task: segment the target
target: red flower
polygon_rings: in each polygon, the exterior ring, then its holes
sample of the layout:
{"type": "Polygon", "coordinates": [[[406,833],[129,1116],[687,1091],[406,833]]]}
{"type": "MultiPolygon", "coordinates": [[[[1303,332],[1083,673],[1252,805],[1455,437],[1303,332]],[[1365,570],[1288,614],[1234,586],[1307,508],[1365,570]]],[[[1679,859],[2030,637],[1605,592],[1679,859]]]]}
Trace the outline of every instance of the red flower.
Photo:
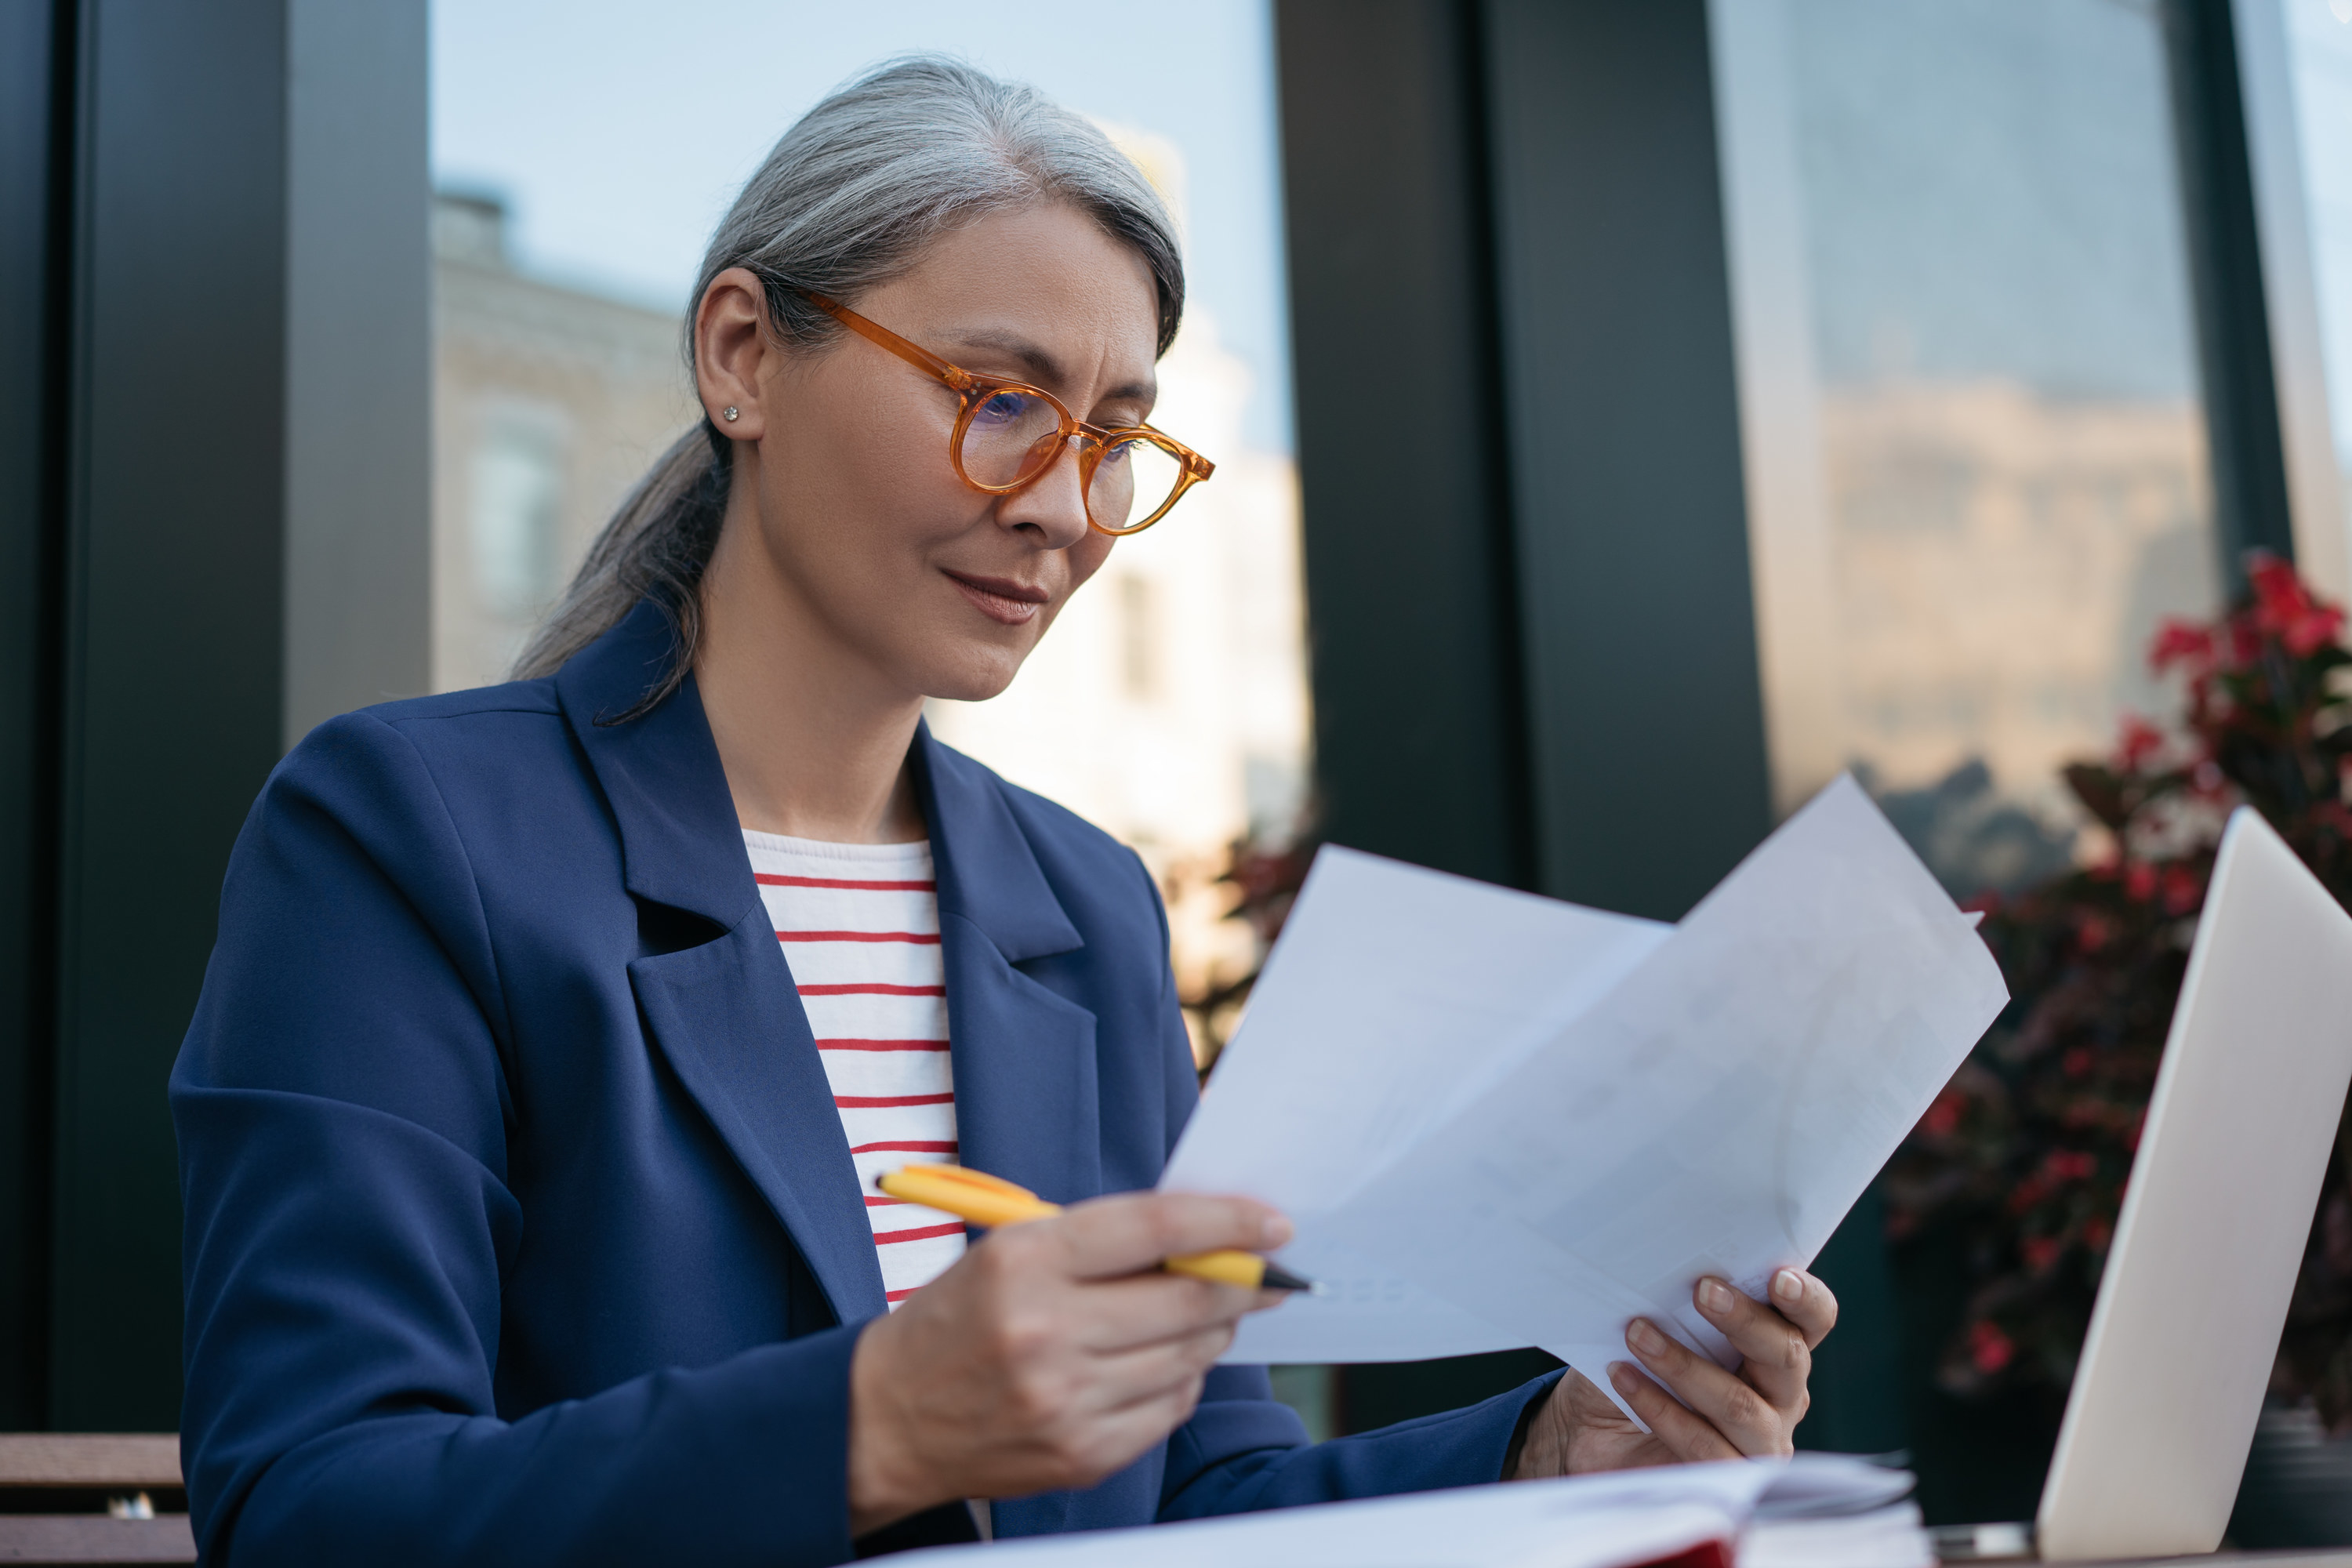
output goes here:
{"type": "Polygon", "coordinates": [[[2094,1054],[2088,1047],[2077,1046],[2067,1050],[2061,1058],[2062,1070],[2070,1079],[2081,1079],[2089,1072],[2094,1061],[2094,1054]]]}
{"type": "Polygon", "coordinates": [[[2136,772],[2162,748],[2165,739],[2160,730],[2141,716],[2127,712],[2123,715],[2117,746],[2118,770],[2127,773],[2136,772]]]}
{"type": "Polygon", "coordinates": [[[2191,912],[2202,902],[2203,881],[2185,865],[2174,862],[2164,868],[2161,883],[2162,905],[2167,914],[2177,917],[2191,912]]]}
{"type": "Polygon", "coordinates": [[[2044,1158],[2044,1171],[2049,1181],[2053,1184],[2086,1180],[2095,1172],[2095,1158],[2085,1151],[2053,1150],[2044,1158]]]}
{"type": "Polygon", "coordinates": [[[2084,1223],[2083,1236],[2085,1246],[2095,1252],[2105,1252],[2112,1237],[2112,1224],[2106,1218],[2095,1216],[2084,1223]]]}
{"type": "Polygon", "coordinates": [[[2335,606],[2313,606],[2290,620],[2280,635],[2287,648],[2298,658],[2306,658],[2335,642],[2345,620],[2344,611],[2335,606]]]}
{"type": "Polygon", "coordinates": [[[2148,660],[2153,670],[2162,672],[2177,662],[2187,665],[2192,673],[2210,666],[2216,654],[2212,631],[2199,623],[2178,617],[2167,617],[2150,646],[2148,660]]]}
{"type": "Polygon", "coordinates": [[[2010,1363],[2015,1353],[2015,1344],[2002,1331],[1990,1321],[1980,1321],[1970,1326],[1969,1340],[1970,1360],[1979,1373],[1986,1375],[1997,1373],[2010,1363]]]}
{"type": "Polygon", "coordinates": [[[2057,1239],[2045,1237],[2025,1238],[2021,1244],[2021,1253],[2029,1268],[2036,1272],[2044,1271],[2057,1258],[2061,1249],[2057,1239]]]}
{"type": "Polygon", "coordinates": [[[2125,887],[2127,896],[2136,901],[2147,902],[2155,897],[2158,885],[2158,874],[2156,867],[2146,862],[2132,862],[2126,868],[2125,887]]]}
{"type": "Polygon", "coordinates": [[[2247,559],[2248,578],[2253,593],[2256,622],[2262,630],[2276,635],[2289,623],[2313,608],[2313,602],[2292,565],[2266,550],[2251,552],[2247,559]]]}
{"type": "Polygon", "coordinates": [[[2096,952],[2105,946],[2111,933],[2111,930],[2106,921],[2098,914],[2086,912],[2080,919],[2077,931],[2078,944],[2084,952],[2096,952]]]}
{"type": "Polygon", "coordinates": [[[2255,552],[2249,560],[2249,578],[2254,592],[2253,622],[2260,633],[2277,637],[2298,658],[2305,658],[2335,640],[2345,618],[2341,608],[2316,602],[2290,564],[2265,552],[2255,552]]]}
{"type": "Polygon", "coordinates": [[[1928,1135],[1937,1137],[1948,1136],[1957,1129],[1964,1110],[1964,1097],[1954,1088],[1947,1087],[1937,1098],[1921,1119],[1920,1127],[1928,1135]]]}

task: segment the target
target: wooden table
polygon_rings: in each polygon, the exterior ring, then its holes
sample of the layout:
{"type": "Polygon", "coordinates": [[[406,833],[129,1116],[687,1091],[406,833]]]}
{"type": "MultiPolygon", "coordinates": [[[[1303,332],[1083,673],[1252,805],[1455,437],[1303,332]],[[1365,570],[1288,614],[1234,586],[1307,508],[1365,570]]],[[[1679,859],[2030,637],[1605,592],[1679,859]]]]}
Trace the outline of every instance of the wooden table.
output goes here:
{"type": "Polygon", "coordinates": [[[88,1500],[87,1510],[68,1513],[0,1513],[0,1563],[189,1563],[196,1558],[189,1518],[184,1512],[159,1512],[148,1517],[119,1517],[101,1510],[110,1502],[128,1510],[163,1493],[167,1503],[184,1489],[176,1436],[173,1435],[0,1434],[0,1491],[41,1499],[34,1506],[52,1508],[51,1494],[67,1504],[88,1500]]]}

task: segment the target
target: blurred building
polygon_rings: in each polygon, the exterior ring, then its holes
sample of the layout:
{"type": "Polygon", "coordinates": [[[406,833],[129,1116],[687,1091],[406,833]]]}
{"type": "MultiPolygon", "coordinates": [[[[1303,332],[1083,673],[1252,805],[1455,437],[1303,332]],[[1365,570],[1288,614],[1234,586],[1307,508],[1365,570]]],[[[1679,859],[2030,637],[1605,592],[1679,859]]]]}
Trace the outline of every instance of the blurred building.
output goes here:
{"type": "Polygon", "coordinates": [[[533,624],[558,594],[620,498],[693,416],[676,315],[528,275],[515,268],[507,247],[505,208],[494,196],[444,193],[436,199],[434,220],[434,431],[432,677],[436,690],[457,689],[502,681],[533,624]]]}
{"type": "MultiPolygon", "coordinates": [[[[1072,601],[1009,691],[989,703],[933,702],[929,717],[940,737],[1137,847],[1173,895],[1179,967],[1186,983],[1250,962],[1248,933],[1226,921],[1211,878],[1227,845],[1254,827],[1287,830],[1304,804],[1307,731],[1295,471],[1289,459],[1245,448],[1241,433],[1250,371],[1217,340],[1215,322],[1196,310],[1160,368],[1159,425],[1210,456],[1218,470],[1158,526],[1117,546],[1096,581],[1072,601]]],[[[433,672],[436,689],[497,682],[630,485],[694,415],[674,315],[527,274],[506,247],[502,205],[483,195],[445,194],[436,201],[433,672]]],[[[1155,176],[1181,191],[1174,152],[1151,149],[1155,176]]]]}
{"type": "Polygon", "coordinates": [[[2123,709],[2148,711],[2162,699],[2144,663],[2148,642],[2163,616],[2208,613],[2217,597],[2201,412],[2190,404],[2053,401],[2013,383],[1906,385],[1824,398],[1823,460],[1837,547],[1835,596],[1843,647],[1840,699],[1853,754],[1871,762],[1884,788],[1917,789],[1977,759],[2014,794],[2054,789],[2060,766],[2105,744],[2123,709]]]}

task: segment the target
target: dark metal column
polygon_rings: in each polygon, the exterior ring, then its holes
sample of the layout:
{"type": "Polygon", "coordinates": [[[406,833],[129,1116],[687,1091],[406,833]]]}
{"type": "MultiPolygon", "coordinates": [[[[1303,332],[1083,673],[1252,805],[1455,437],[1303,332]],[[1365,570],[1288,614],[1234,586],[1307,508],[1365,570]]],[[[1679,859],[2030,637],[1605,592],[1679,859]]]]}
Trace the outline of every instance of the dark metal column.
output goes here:
{"type": "Polygon", "coordinates": [[[72,40],[69,9],[61,28],[56,0],[0,0],[0,1430],[37,1427],[45,1420],[49,1188],[53,949],[56,689],[54,663],[60,483],[58,403],[65,366],[62,300],[70,174],[72,40]]]}
{"type": "Polygon", "coordinates": [[[284,0],[91,0],[81,8],[66,520],[58,981],[55,1213],[48,1419],[60,1429],[171,1429],[176,1426],[180,1300],[176,1157],[163,1089],[213,942],[220,873],[247,808],[280,750],[286,249],[284,0]]]}
{"type": "Polygon", "coordinates": [[[2239,54],[2230,0],[2169,0],[2164,8],[2202,379],[2216,527],[2225,583],[2243,586],[2243,552],[2258,547],[2293,560],[2294,542],[2248,140],[2239,54]]]}
{"type": "Polygon", "coordinates": [[[1772,822],[1748,563],[1731,321],[1704,0],[1560,4],[1554,0],[1488,0],[1486,50],[1525,680],[1541,891],[1608,909],[1677,919],[1769,831],[1772,822]]]}
{"type": "Polygon", "coordinates": [[[1473,9],[1444,0],[1283,0],[1276,10],[1308,614],[1324,832],[1339,843],[1497,882],[1530,886],[1533,873],[1488,225],[1482,89],[1473,9]]]}

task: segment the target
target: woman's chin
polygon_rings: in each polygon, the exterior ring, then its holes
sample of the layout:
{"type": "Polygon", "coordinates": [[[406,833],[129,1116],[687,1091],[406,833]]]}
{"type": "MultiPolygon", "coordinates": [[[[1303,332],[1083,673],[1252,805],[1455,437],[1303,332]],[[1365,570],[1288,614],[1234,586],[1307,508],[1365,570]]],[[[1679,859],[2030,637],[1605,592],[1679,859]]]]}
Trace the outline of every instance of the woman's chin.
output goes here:
{"type": "Polygon", "coordinates": [[[1003,649],[991,648],[957,660],[921,687],[931,699],[973,702],[988,700],[1003,693],[1012,683],[1024,660],[1025,649],[1018,655],[1003,649]]]}

